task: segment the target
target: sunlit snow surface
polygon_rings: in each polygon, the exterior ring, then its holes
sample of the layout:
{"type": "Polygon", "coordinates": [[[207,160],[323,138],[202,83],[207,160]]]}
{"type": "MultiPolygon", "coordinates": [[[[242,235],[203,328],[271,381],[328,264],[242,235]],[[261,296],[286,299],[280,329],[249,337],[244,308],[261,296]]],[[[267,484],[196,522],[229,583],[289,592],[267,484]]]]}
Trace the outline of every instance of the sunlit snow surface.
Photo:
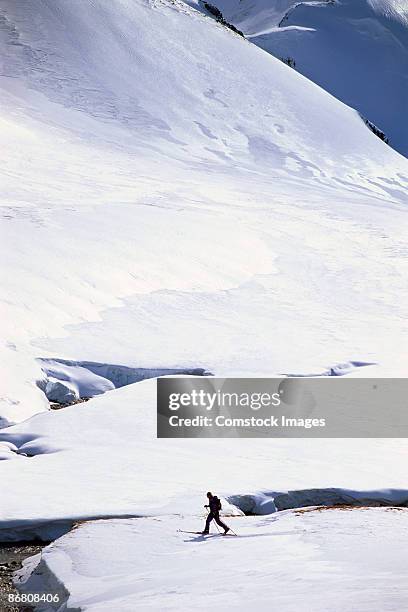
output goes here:
{"type": "MultiPolygon", "coordinates": [[[[373,135],[355,112],[262,50],[182,2],[123,0],[3,0],[0,7],[1,104],[0,125],[2,299],[3,340],[0,424],[24,421],[0,433],[1,481],[5,491],[0,508],[0,539],[55,538],[68,531],[77,519],[122,517],[79,528],[46,551],[43,577],[71,589],[73,604],[89,610],[126,610],[156,608],[209,607],[223,609],[238,598],[287,604],[295,610],[306,593],[321,611],[318,583],[324,568],[332,590],[331,609],[351,608],[356,600],[359,612],[384,602],[400,610],[406,581],[397,551],[403,536],[403,511],[370,510],[343,523],[342,515],[283,515],[278,519],[232,518],[242,538],[197,542],[174,531],[179,526],[194,530],[202,526],[203,493],[211,488],[224,497],[250,495],[264,511],[273,505],[273,492],[332,487],[397,503],[406,493],[407,444],[402,440],[156,440],[155,380],[145,381],[110,391],[83,404],[30,417],[49,406],[41,389],[48,383],[37,359],[67,360],[152,370],[201,368],[222,375],[325,372],[334,365],[355,361],[378,362],[369,375],[406,375],[406,221],[408,162],[373,135]],[[354,546],[369,560],[364,592],[356,588],[362,564],[350,554],[348,525],[354,546]],[[202,599],[209,561],[219,568],[211,601],[202,599]],[[178,566],[196,587],[176,587],[178,566]],[[144,588],[139,581],[141,557],[150,578],[144,588]],[[389,564],[395,581],[387,592],[389,564]],[[105,546],[112,556],[106,569],[105,546]],[[284,585],[289,579],[294,600],[284,585]]],[[[75,366],[65,373],[99,392],[113,387],[75,366]]]]}
{"type": "MultiPolygon", "coordinates": [[[[235,610],[242,612],[252,607],[285,611],[342,612],[349,610],[361,612],[405,610],[408,601],[406,557],[400,540],[408,536],[407,509],[313,510],[306,513],[287,512],[262,518],[252,517],[225,519],[239,535],[224,538],[215,532],[206,537],[175,532],[177,528],[196,530],[201,520],[171,518],[101,521],[82,525],[44,550],[42,561],[24,587],[36,591],[45,584],[60,596],[70,609],[98,612],[146,610],[235,610]]],[[[27,563],[19,584],[26,580],[30,567],[35,567],[39,560],[34,558],[27,563]]]]}
{"type": "MultiPolygon", "coordinates": [[[[345,501],[362,500],[399,504],[408,503],[408,490],[406,484],[407,445],[405,440],[261,439],[156,439],[155,380],[146,380],[102,395],[86,403],[38,415],[27,421],[0,432],[0,446],[5,442],[16,449],[3,450],[5,461],[1,462],[2,481],[9,484],[0,509],[0,540],[30,539],[34,537],[51,538],[66,532],[75,520],[99,517],[124,516],[197,515],[205,502],[204,493],[213,489],[246,511],[265,513],[275,511],[273,499],[288,490],[320,489],[334,486],[347,489],[345,501]],[[249,494],[256,497],[240,501],[238,497],[249,494]],[[21,504],[22,494],[27,503],[21,504]]],[[[299,506],[307,499],[318,504],[325,502],[324,494],[318,492],[298,494],[292,506],[299,506]]]]}
{"type": "Polygon", "coordinates": [[[33,382],[43,376],[34,356],[153,368],[202,367],[219,374],[297,372],[312,373],[351,359],[397,364],[407,352],[405,292],[406,266],[406,218],[408,162],[385,145],[366,128],[357,113],[263,51],[183,3],[123,1],[3,1],[0,9],[1,101],[0,123],[2,190],[1,227],[3,344],[2,425],[21,420],[47,407],[42,393],[33,382]]]}

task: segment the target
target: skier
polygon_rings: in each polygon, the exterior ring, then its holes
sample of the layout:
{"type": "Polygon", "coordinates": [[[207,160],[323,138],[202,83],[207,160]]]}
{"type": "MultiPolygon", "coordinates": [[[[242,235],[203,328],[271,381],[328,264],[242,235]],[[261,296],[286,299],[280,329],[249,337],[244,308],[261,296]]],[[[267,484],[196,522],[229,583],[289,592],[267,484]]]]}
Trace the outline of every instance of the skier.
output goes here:
{"type": "Polygon", "coordinates": [[[205,530],[201,533],[204,535],[209,533],[210,522],[214,519],[218,525],[224,529],[224,535],[228,533],[230,529],[226,524],[222,522],[219,516],[219,513],[221,509],[221,502],[219,498],[211,493],[212,492],[207,492],[207,497],[210,502],[203,507],[209,508],[209,512],[206,521],[205,530]]]}

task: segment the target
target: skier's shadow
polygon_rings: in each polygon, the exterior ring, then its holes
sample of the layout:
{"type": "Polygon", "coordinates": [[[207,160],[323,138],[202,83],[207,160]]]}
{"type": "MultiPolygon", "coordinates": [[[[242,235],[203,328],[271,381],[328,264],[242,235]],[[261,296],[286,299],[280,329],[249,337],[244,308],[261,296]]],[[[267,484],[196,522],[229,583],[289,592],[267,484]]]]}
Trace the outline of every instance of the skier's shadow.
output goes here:
{"type": "Polygon", "coordinates": [[[199,536],[188,538],[190,539],[185,539],[184,542],[191,542],[189,543],[196,542],[203,542],[220,536],[220,534],[213,534],[205,536],[200,534],[199,536]]]}
{"type": "MultiPolygon", "coordinates": [[[[251,538],[268,537],[272,537],[286,535],[299,535],[299,533],[294,531],[282,531],[280,532],[253,534],[238,535],[239,538],[251,538]]],[[[228,539],[234,539],[230,536],[224,536],[221,534],[213,534],[206,536],[200,534],[196,537],[184,540],[185,543],[202,542],[211,539],[221,537],[228,539]]]]}

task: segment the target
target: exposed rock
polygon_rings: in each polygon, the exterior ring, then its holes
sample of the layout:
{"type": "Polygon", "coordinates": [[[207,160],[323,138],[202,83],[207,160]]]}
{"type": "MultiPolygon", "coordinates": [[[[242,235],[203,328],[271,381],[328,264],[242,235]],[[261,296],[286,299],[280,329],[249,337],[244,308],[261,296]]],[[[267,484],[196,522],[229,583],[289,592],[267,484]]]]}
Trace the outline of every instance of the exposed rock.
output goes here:
{"type": "Polygon", "coordinates": [[[49,401],[58,403],[63,404],[67,404],[76,402],[79,398],[79,393],[77,387],[72,383],[68,381],[63,381],[52,378],[49,378],[45,390],[46,395],[49,401]]]}

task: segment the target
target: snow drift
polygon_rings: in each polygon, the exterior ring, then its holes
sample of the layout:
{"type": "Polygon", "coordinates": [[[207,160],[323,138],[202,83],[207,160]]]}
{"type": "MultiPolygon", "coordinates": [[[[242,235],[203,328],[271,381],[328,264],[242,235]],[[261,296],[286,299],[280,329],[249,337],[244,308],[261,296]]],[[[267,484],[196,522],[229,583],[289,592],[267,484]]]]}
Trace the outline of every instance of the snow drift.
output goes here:
{"type": "Polygon", "coordinates": [[[349,489],[333,488],[323,488],[288,491],[265,491],[249,494],[236,494],[228,497],[228,501],[237,507],[247,515],[256,515],[269,514],[289,509],[316,506],[332,507],[337,506],[350,506],[354,507],[369,506],[383,506],[404,507],[408,506],[408,490],[404,489],[396,490],[389,489],[369,491],[354,491],[349,489]]]}
{"type": "Polygon", "coordinates": [[[38,361],[46,378],[39,383],[49,401],[61,404],[70,404],[82,398],[88,399],[111,390],[149,378],[156,378],[160,376],[177,375],[203,376],[212,374],[201,368],[182,369],[184,368],[174,369],[134,368],[112,364],[50,359],[39,359],[38,361]]]}

